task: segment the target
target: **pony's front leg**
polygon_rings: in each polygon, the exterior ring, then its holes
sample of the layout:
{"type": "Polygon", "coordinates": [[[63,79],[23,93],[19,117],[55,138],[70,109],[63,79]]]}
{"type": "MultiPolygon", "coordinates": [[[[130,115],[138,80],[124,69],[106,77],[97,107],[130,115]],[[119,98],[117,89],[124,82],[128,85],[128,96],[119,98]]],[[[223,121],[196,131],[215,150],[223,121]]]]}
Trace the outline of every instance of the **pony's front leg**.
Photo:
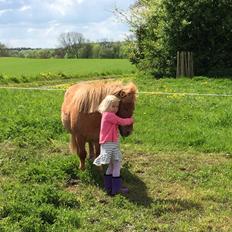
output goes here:
{"type": "Polygon", "coordinates": [[[94,148],[93,143],[92,142],[88,142],[89,146],[89,156],[90,160],[92,160],[93,161],[95,157],[94,148]]]}
{"type": "MultiPolygon", "coordinates": [[[[99,142],[95,142],[94,144],[95,150],[95,154],[94,155],[96,159],[100,154],[100,146],[99,142]]],[[[105,173],[103,173],[104,171],[103,166],[102,165],[98,167],[99,171],[103,174],[105,173]]]]}
{"type": "Polygon", "coordinates": [[[94,153],[96,159],[100,154],[100,146],[99,142],[95,142],[94,144],[95,146],[95,155],[94,153]]]}

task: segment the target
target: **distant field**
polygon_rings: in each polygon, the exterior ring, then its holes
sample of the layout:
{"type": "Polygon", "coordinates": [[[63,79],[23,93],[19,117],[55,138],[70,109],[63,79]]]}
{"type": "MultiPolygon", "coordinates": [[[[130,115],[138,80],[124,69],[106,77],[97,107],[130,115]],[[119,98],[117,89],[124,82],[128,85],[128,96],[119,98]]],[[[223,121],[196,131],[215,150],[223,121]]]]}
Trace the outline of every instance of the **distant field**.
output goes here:
{"type": "Polygon", "coordinates": [[[0,83],[19,82],[29,82],[35,80],[62,79],[66,79],[87,76],[95,76],[118,75],[127,74],[135,72],[135,67],[126,59],[35,59],[13,58],[0,58],[0,83]]]}

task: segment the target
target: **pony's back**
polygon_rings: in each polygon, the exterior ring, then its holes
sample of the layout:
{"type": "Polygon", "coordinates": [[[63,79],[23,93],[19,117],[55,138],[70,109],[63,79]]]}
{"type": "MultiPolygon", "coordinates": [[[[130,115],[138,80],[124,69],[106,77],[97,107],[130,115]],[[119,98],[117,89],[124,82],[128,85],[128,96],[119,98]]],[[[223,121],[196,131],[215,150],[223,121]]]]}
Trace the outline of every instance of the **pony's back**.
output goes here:
{"type": "Polygon", "coordinates": [[[67,104],[73,107],[79,112],[88,113],[92,113],[97,111],[98,107],[103,99],[109,94],[111,94],[115,95],[118,93],[122,90],[122,83],[118,81],[119,82],[107,81],[90,81],[88,82],[81,82],[70,87],[65,94],[65,99],[67,99],[67,104]]]}

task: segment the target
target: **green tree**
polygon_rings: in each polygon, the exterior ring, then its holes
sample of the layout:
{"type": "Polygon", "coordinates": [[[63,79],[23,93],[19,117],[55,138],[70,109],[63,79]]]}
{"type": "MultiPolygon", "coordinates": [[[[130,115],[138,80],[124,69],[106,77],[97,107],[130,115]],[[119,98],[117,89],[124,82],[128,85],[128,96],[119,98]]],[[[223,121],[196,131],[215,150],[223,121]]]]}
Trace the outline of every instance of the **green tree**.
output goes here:
{"type": "Polygon", "coordinates": [[[83,44],[81,48],[79,49],[78,56],[80,58],[92,58],[93,54],[93,46],[90,42],[86,42],[88,43],[83,44]]]}
{"type": "Polygon", "coordinates": [[[99,58],[100,48],[100,44],[98,43],[93,43],[92,54],[92,58],[99,58]]]}
{"type": "Polygon", "coordinates": [[[81,47],[82,49],[83,43],[84,45],[85,40],[84,36],[80,33],[76,32],[69,32],[65,33],[61,33],[58,39],[62,48],[66,51],[66,53],[65,57],[68,58],[78,58],[78,54],[81,47]]]}
{"type": "Polygon", "coordinates": [[[62,48],[58,48],[54,49],[54,51],[53,56],[56,58],[64,58],[65,54],[65,50],[62,48]]]}
{"type": "Polygon", "coordinates": [[[6,48],[6,44],[5,46],[4,44],[0,42],[0,57],[5,57],[9,56],[9,52],[7,46],[6,48]]]}
{"type": "Polygon", "coordinates": [[[136,37],[134,44],[133,51],[130,57],[132,61],[141,69],[149,72],[156,76],[175,75],[176,63],[176,51],[192,51],[194,54],[195,75],[211,75],[215,76],[228,75],[232,75],[232,19],[232,0],[141,0],[140,0],[131,8],[132,18],[130,22],[131,27],[136,37]]]}
{"type": "Polygon", "coordinates": [[[99,58],[114,58],[115,56],[113,46],[113,42],[110,42],[106,40],[102,40],[104,41],[100,42],[100,45],[99,58]]]}
{"type": "Polygon", "coordinates": [[[37,51],[37,58],[47,59],[53,57],[54,56],[54,52],[50,49],[41,49],[37,51]]]}

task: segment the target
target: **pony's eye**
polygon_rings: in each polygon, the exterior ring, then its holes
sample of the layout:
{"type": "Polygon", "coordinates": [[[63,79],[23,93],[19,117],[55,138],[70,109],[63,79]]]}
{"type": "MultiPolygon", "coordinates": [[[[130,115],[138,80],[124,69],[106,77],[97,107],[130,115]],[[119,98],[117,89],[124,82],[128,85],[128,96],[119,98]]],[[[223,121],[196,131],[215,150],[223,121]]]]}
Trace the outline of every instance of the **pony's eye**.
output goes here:
{"type": "Polygon", "coordinates": [[[119,108],[118,115],[124,118],[127,118],[132,116],[134,109],[134,104],[128,103],[130,102],[121,101],[120,107],[119,108]]]}
{"type": "Polygon", "coordinates": [[[130,117],[132,114],[132,110],[127,108],[125,108],[122,110],[122,114],[126,117],[130,117]]]}

